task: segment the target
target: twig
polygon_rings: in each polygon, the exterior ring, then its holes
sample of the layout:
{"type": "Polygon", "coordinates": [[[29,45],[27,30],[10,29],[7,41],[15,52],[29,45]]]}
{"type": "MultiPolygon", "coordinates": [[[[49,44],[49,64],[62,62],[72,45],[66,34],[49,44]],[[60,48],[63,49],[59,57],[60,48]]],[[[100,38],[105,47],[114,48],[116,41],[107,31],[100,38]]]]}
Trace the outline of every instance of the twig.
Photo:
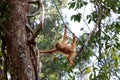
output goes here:
{"type": "Polygon", "coordinates": [[[31,27],[30,28],[29,24],[26,24],[26,28],[34,35],[35,33],[31,27]]]}
{"type": "Polygon", "coordinates": [[[42,20],[39,25],[38,23],[38,26],[37,26],[35,34],[33,35],[32,36],[28,41],[31,42],[33,42],[35,38],[36,38],[39,33],[40,29],[41,29],[43,24],[42,25],[42,20]]]}

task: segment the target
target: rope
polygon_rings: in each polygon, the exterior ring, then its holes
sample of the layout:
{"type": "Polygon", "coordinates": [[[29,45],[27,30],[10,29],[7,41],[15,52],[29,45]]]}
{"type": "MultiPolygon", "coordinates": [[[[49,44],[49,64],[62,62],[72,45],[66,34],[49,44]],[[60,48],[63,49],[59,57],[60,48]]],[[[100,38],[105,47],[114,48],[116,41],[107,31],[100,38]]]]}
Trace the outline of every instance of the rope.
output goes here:
{"type": "MultiPolygon", "coordinates": [[[[73,34],[74,34],[66,25],[60,12],[55,1],[56,0],[53,0],[53,4],[54,3],[58,13],[59,14],[61,19],[63,23],[66,27],[69,32],[73,34]]],[[[78,38],[76,39],[82,43],[82,45],[79,52],[78,53],[83,51],[84,46],[85,47],[90,50],[88,46],[87,46],[76,36],[74,37],[78,38]]]]}
{"type": "MultiPolygon", "coordinates": [[[[56,0],[53,0],[54,3],[58,13],[59,14],[62,21],[64,25],[66,25],[63,18],[59,10],[55,1],[56,0]]],[[[73,32],[66,26],[66,27],[69,31],[69,32],[73,34],[73,32]]]]}
{"type": "MultiPolygon", "coordinates": [[[[66,25],[62,16],[59,10],[55,1],[56,0],[53,0],[54,3],[58,13],[59,14],[62,21],[64,25],[65,25],[67,29],[70,33],[74,34],[66,25]]],[[[76,37],[82,44],[82,41],[76,36],[76,37]]]]}

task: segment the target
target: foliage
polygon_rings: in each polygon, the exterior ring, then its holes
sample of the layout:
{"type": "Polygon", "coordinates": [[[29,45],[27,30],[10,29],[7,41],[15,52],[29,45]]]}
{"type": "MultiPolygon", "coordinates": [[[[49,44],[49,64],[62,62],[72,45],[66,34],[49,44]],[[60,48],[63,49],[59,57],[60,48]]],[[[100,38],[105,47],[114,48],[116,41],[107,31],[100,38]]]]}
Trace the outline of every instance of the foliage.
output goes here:
{"type": "MultiPolygon", "coordinates": [[[[45,9],[45,13],[44,26],[41,30],[37,40],[38,46],[38,47],[40,50],[51,49],[54,47],[54,43],[57,41],[61,40],[62,36],[62,30],[64,25],[61,22],[60,17],[55,7],[55,4],[50,1],[52,0],[47,0],[49,1],[44,0],[43,2],[44,2],[45,9]]],[[[53,80],[60,79],[65,73],[63,71],[67,70],[65,71],[70,70],[65,68],[67,68],[67,63],[66,58],[61,55],[57,55],[55,54],[51,55],[47,54],[45,54],[40,56],[42,57],[40,58],[42,63],[42,69],[41,69],[42,71],[40,75],[41,76],[41,80],[46,80],[48,79],[53,80]],[[61,63],[62,62],[64,63],[61,63]]],[[[56,1],[55,1],[59,8],[62,7],[64,6],[60,6],[58,2],[56,1]]],[[[65,0],[64,1],[65,3],[65,0]]]]}
{"type": "MultiPolygon", "coordinates": [[[[99,30],[96,30],[94,34],[90,39],[88,43],[84,48],[84,51],[77,57],[79,58],[75,58],[75,65],[73,68],[69,68],[66,63],[67,63],[64,56],[58,55],[55,58],[55,55],[42,55],[41,58],[43,66],[42,69],[41,77],[43,80],[48,79],[56,80],[56,79],[60,80],[64,79],[68,80],[70,79],[74,80],[79,79],[87,79],[94,80],[98,79],[103,80],[108,80],[114,78],[119,79],[119,70],[120,66],[119,62],[120,62],[119,52],[120,48],[119,49],[120,44],[119,35],[118,37],[120,30],[119,32],[119,9],[119,1],[115,0],[116,1],[112,1],[106,0],[107,1],[101,0],[99,1],[98,1],[101,6],[102,11],[101,30],[101,35],[99,34],[99,30]],[[118,17],[115,19],[117,20],[110,20],[111,16],[110,17],[111,13],[118,15],[118,17]],[[101,45],[102,48],[100,50],[102,50],[101,52],[102,56],[99,55],[99,47],[101,45]],[[87,78],[83,77],[86,75],[90,77],[87,78]],[[117,5],[112,6],[112,2],[117,5]],[[107,22],[108,20],[109,17],[109,22],[107,22]]],[[[60,23],[59,26],[53,26],[56,21],[59,23],[60,22],[60,18],[57,13],[56,9],[54,7],[52,3],[51,6],[47,7],[46,10],[46,16],[51,16],[45,18],[45,23],[46,23],[43,29],[41,30],[40,35],[38,41],[38,45],[40,49],[52,49],[53,47],[54,42],[56,42],[56,40],[61,39],[61,37],[60,30],[61,32],[60,25],[61,27],[60,23]],[[53,39],[54,37],[54,41],[53,39]]],[[[89,5],[90,3],[93,7],[91,8],[94,8],[92,12],[86,15],[86,19],[88,27],[89,27],[89,23],[90,25],[93,21],[96,24],[98,17],[99,13],[98,12],[97,6],[95,2],[96,1],[91,1],[79,0],[77,1],[72,1],[68,3],[70,9],[78,10],[83,8],[89,5]]],[[[80,48],[79,46],[82,46],[89,35],[89,33],[85,33],[79,37],[81,38],[80,39],[77,45],[77,52],[79,52],[80,48]]],[[[79,22],[81,21],[84,15],[82,12],[78,12],[77,14],[71,16],[71,20],[73,20],[79,22]]]]}
{"type": "MultiPolygon", "coordinates": [[[[71,9],[77,10],[81,8],[85,7],[89,4],[93,5],[93,11],[89,14],[87,14],[86,18],[88,22],[88,25],[92,23],[90,22],[94,22],[97,25],[98,22],[97,21],[100,14],[98,10],[99,10],[98,4],[99,4],[102,10],[102,17],[100,26],[101,30],[100,32],[100,29],[96,30],[94,35],[90,39],[87,45],[86,46],[87,50],[85,49],[83,54],[80,55],[82,56],[86,55],[85,57],[81,57],[79,56],[81,60],[77,60],[78,63],[76,63],[77,66],[79,62],[80,64],[82,59],[86,60],[86,57],[89,57],[87,58],[88,62],[89,65],[82,66],[81,68],[84,68],[85,73],[83,74],[82,72],[81,76],[83,76],[85,74],[90,74],[89,77],[90,80],[98,80],[96,79],[103,80],[120,79],[119,73],[120,63],[119,65],[120,59],[119,53],[120,47],[119,48],[120,42],[120,26],[119,28],[120,24],[119,17],[120,17],[119,13],[120,13],[119,7],[120,5],[119,0],[92,0],[88,1],[82,0],[78,0],[76,1],[71,1],[69,4],[69,9],[73,8],[71,9]],[[88,54],[92,54],[91,56],[87,56],[87,55],[88,54]],[[91,58],[95,59],[95,61],[92,60],[91,59],[91,58]],[[114,16],[110,16],[112,15],[116,15],[116,17],[114,16]],[[91,51],[86,51],[89,49],[91,51]],[[88,66],[86,69],[85,66],[88,66]],[[101,47],[98,46],[102,45],[101,46],[101,47]],[[89,62],[90,60],[92,61],[90,62],[89,62]],[[90,64],[91,66],[91,67],[89,66],[90,64]],[[101,56],[100,54],[101,51],[101,56]],[[79,3],[79,7],[78,5],[79,3]],[[83,4],[84,3],[86,4],[83,4]],[[115,20],[112,20],[113,19],[115,20]]],[[[85,14],[81,14],[79,13],[77,14],[72,16],[71,18],[75,20],[73,21],[78,21],[78,22],[83,18],[79,17],[79,18],[77,17],[78,15],[81,16],[85,14]]],[[[81,41],[85,41],[84,37],[85,36],[81,36],[81,40],[82,38],[83,37],[83,40],[81,41]]],[[[84,44],[80,44],[78,45],[82,45],[84,44]]],[[[96,25],[95,27],[97,27],[96,25]]],[[[83,35],[85,35],[84,33],[83,35]]],[[[81,78],[80,76],[79,78],[81,78]]]]}
{"type": "MultiPolygon", "coordinates": [[[[120,19],[120,1],[118,0],[73,0],[68,3],[69,7],[69,9],[72,9],[79,12],[77,13],[71,16],[71,20],[76,21],[80,23],[82,20],[84,21],[85,20],[85,24],[90,28],[93,28],[89,25],[93,24],[97,24],[93,26],[98,27],[101,29],[97,28],[96,30],[92,36],[89,40],[87,44],[83,47],[83,51],[79,54],[81,47],[85,44],[86,40],[90,34],[88,33],[90,32],[84,33],[78,38],[77,47],[76,47],[78,55],[80,56],[75,57],[74,63],[75,61],[74,67],[70,68],[67,64],[66,58],[61,55],[54,54],[52,55],[48,55],[46,54],[41,56],[40,58],[42,62],[42,71],[40,75],[41,79],[42,80],[86,80],[109,80],[114,79],[119,80],[120,78],[120,46],[120,19]],[[81,11],[80,13],[79,10],[84,8],[90,4],[91,6],[92,4],[92,11],[86,15],[84,14],[81,11]],[[100,19],[101,24],[99,26],[98,23],[98,18],[101,14],[99,13],[98,4],[100,5],[102,14],[101,21],[100,19]],[[83,19],[83,15],[85,15],[85,19],[84,20],[83,19]]],[[[48,49],[52,49],[54,45],[53,46],[54,42],[61,40],[62,36],[62,32],[63,26],[61,22],[60,16],[57,11],[53,2],[53,0],[43,0],[45,7],[45,22],[44,26],[41,30],[36,40],[38,44],[38,48],[41,50],[48,49]]],[[[2,16],[2,18],[0,13],[0,25],[1,27],[1,22],[7,21],[10,15],[9,14],[9,9],[6,3],[4,3],[4,0],[0,0],[0,11],[7,8],[8,9],[3,12],[6,12],[2,16]]],[[[37,19],[39,18],[39,14],[35,17],[29,18],[28,20],[33,29],[37,24],[37,19]]],[[[57,0],[56,2],[58,7],[62,8],[66,6],[66,0],[62,0],[63,5],[62,7],[57,0]]],[[[33,6],[30,13],[34,13],[35,10],[36,12],[37,7],[33,6]]],[[[1,61],[3,54],[2,56],[1,47],[1,40],[0,43],[0,60],[1,61]]],[[[3,65],[0,61],[0,69],[2,65],[3,67],[3,65]]],[[[85,31],[82,28],[81,31],[85,31]]],[[[82,11],[85,13],[84,10],[82,11]]]]}
{"type": "Polygon", "coordinates": [[[8,4],[3,0],[0,0],[0,24],[5,21],[8,20],[9,16],[10,17],[8,4]],[[2,10],[4,9],[4,14],[2,10]],[[3,14],[3,15],[2,16],[2,14],[3,14]]]}

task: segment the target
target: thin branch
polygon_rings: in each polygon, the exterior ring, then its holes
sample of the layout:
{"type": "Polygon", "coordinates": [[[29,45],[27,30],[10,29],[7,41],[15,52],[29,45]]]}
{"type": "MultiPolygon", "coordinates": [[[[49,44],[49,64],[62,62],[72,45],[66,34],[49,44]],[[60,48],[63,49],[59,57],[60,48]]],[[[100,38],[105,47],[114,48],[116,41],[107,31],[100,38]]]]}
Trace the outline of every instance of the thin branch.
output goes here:
{"type": "Polygon", "coordinates": [[[38,1],[28,1],[29,4],[37,4],[38,6],[38,10],[32,14],[29,14],[28,17],[33,17],[40,13],[40,6],[41,8],[40,4],[41,6],[40,0],[36,0],[38,1]]]}
{"type": "Polygon", "coordinates": [[[26,28],[34,35],[35,33],[31,27],[30,28],[29,24],[26,24],[26,28]]]}
{"type": "MultiPolygon", "coordinates": [[[[100,4],[98,4],[97,0],[95,0],[96,4],[98,8],[98,17],[95,25],[93,29],[89,34],[84,43],[81,47],[77,55],[78,56],[80,56],[80,52],[81,54],[86,46],[87,46],[88,42],[95,33],[95,30],[96,32],[97,28],[100,28],[102,16],[102,12],[100,4]]],[[[101,50],[101,49],[100,48],[100,50],[101,50]]]]}
{"type": "MultiPolygon", "coordinates": [[[[69,32],[73,34],[74,34],[66,25],[62,16],[59,10],[55,1],[56,0],[53,0],[54,3],[57,11],[60,16],[61,19],[63,23],[66,27],[69,32]]],[[[76,35],[75,37],[80,41],[81,41],[76,35]]]]}
{"type": "Polygon", "coordinates": [[[97,28],[96,25],[91,32],[89,34],[84,43],[81,47],[76,56],[77,57],[79,57],[82,52],[83,52],[85,47],[89,48],[87,46],[88,42],[95,33],[95,32],[97,28]]]}
{"type": "Polygon", "coordinates": [[[102,47],[101,40],[101,25],[102,15],[102,11],[101,6],[99,0],[95,0],[96,6],[97,4],[98,12],[98,17],[96,25],[98,28],[99,36],[98,34],[99,38],[99,42],[98,40],[99,46],[99,62],[100,60],[102,55],[101,51],[102,47]]]}
{"type": "MultiPolygon", "coordinates": [[[[84,15],[83,16],[83,20],[86,25],[87,26],[89,31],[91,31],[91,30],[88,24],[84,18],[84,15]]],[[[83,10],[83,14],[86,14],[85,13],[86,5],[83,10]]]]}
{"type": "Polygon", "coordinates": [[[33,37],[29,38],[31,39],[27,41],[32,42],[33,42],[39,33],[40,29],[41,29],[43,24],[42,25],[42,20],[39,25],[38,23],[38,26],[37,26],[35,34],[31,36],[33,37]]]}
{"type": "MultiPolygon", "coordinates": [[[[41,16],[40,23],[38,24],[34,33],[30,39],[27,41],[33,42],[35,38],[36,38],[39,33],[40,29],[43,27],[44,19],[44,6],[42,2],[40,1],[42,0],[38,0],[40,9],[39,8],[39,13],[41,9],[42,11],[42,15],[41,16]]],[[[36,15],[31,15],[34,16],[36,15]]],[[[33,33],[33,32],[32,31],[32,33],[33,33]]]]}

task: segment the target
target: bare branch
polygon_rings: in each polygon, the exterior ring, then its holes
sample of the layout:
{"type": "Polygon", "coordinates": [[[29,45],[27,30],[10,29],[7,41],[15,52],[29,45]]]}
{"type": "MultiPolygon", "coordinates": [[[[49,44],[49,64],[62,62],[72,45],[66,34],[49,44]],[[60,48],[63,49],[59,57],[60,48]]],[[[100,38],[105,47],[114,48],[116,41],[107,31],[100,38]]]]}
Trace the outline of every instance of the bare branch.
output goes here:
{"type": "Polygon", "coordinates": [[[41,29],[43,24],[42,25],[42,20],[39,25],[38,23],[38,26],[37,26],[35,34],[31,36],[33,37],[29,38],[31,39],[27,41],[32,42],[33,42],[35,38],[36,38],[39,33],[40,29],[41,29]]]}
{"type": "Polygon", "coordinates": [[[102,15],[102,11],[101,6],[99,0],[95,0],[95,2],[98,8],[98,19],[96,23],[96,25],[98,28],[99,36],[98,34],[99,38],[98,42],[99,44],[99,62],[101,59],[102,55],[101,51],[102,47],[101,40],[101,25],[102,15]]]}
{"type": "Polygon", "coordinates": [[[102,12],[100,4],[97,2],[99,0],[95,0],[95,2],[98,8],[98,17],[95,25],[93,29],[89,34],[84,43],[81,47],[77,55],[78,56],[80,56],[80,52],[81,54],[86,46],[87,47],[88,42],[95,33],[95,32],[97,29],[98,27],[100,31],[101,22],[102,18],[102,12]]]}
{"type": "Polygon", "coordinates": [[[33,32],[30,28],[29,30],[34,34],[32,36],[28,41],[32,42],[30,41],[34,41],[34,40],[37,36],[39,33],[39,32],[43,25],[44,21],[44,6],[41,0],[37,0],[39,1],[34,1],[33,3],[33,1],[28,3],[33,4],[39,3],[38,7],[39,5],[39,7],[38,11],[34,13],[35,14],[30,15],[33,16],[35,16],[37,12],[40,11],[39,12],[42,10],[42,13],[40,18],[40,22],[37,26],[35,32],[33,32]]]}
{"type": "Polygon", "coordinates": [[[42,12],[43,14],[44,12],[43,13],[44,9],[44,6],[42,2],[40,1],[42,0],[38,0],[36,1],[28,1],[29,4],[37,4],[38,5],[38,9],[35,13],[27,15],[29,16],[27,17],[33,17],[39,14],[41,9],[43,9],[42,12]]]}
{"type": "Polygon", "coordinates": [[[26,28],[34,35],[35,33],[31,27],[30,28],[29,24],[26,24],[26,28]]]}

